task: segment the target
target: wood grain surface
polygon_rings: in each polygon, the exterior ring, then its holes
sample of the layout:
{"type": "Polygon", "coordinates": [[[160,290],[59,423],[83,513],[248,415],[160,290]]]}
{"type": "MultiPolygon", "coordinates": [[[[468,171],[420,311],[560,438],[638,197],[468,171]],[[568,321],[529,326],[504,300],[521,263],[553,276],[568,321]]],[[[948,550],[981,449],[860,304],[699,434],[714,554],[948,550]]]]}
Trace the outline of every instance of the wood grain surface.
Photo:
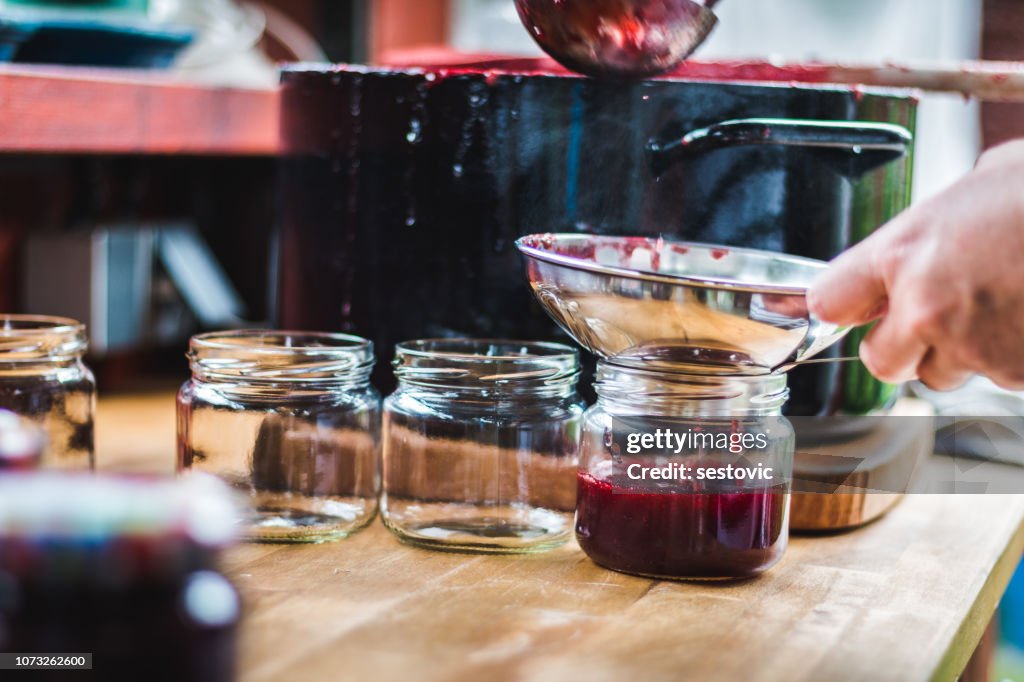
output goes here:
{"type": "Polygon", "coordinates": [[[0,65],[0,148],[5,152],[54,153],[244,155],[274,155],[279,147],[279,101],[277,91],[222,88],[194,85],[174,80],[167,74],[86,68],[0,65]]]}
{"type": "MultiPolygon", "coordinates": [[[[572,544],[545,554],[511,557],[439,553],[402,546],[378,523],[346,541],[320,546],[242,545],[228,553],[226,569],[242,591],[245,604],[241,661],[242,681],[383,680],[654,680],[953,680],[962,671],[980,639],[1024,549],[1024,495],[912,495],[878,522],[845,535],[794,538],[782,563],[760,579],[735,583],[667,583],[618,574],[596,567],[572,544]]],[[[168,394],[101,400],[98,425],[99,461],[104,469],[168,470],[173,461],[173,398],[168,394]]]]}

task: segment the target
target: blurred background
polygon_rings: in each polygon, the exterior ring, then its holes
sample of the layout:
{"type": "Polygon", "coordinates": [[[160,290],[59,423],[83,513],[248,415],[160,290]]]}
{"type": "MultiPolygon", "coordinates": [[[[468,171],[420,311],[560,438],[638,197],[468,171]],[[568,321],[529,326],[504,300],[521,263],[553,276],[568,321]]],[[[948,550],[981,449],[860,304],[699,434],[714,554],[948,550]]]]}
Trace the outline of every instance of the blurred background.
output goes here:
{"type": "MultiPolygon", "coordinates": [[[[183,372],[178,349],[195,330],[274,321],[275,112],[273,99],[278,63],[292,61],[404,63],[452,49],[468,53],[540,55],[508,0],[69,0],[0,0],[0,58],[11,62],[0,75],[0,108],[6,124],[0,130],[0,311],[66,314],[89,323],[101,386],[106,390],[147,380],[143,367],[183,372]],[[95,81],[114,67],[129,67],[139,86],[115,90],[95,81]]],[[[840,0],[777,0],[770,5],[738,1],[720,5],[721,24],[697,56],[702,59],[813,60],[859,62],[1024,58],[1024,3],[1008,0],[840,0]]],[[[1024,134],[1024,112],[1018,104],[983,104],[948,95],[928,95],[920,114],[915,186],[917,200],[934,193],[970,168],[981,149],[1024,134]]]]}
{"type": "MultiPolygon", "coordinates": [[[[279,63],[308,61],[404,63],[446,50],[483,54],[540,55],[519,22],[511,0],[81,0],[0,0],[0,63],[0,108],[0,311],[66,315],[88,322],[92,340],[91,362],[103,393],[169,385],[188,376],[182,350],[190,334],[206,329],[273,324],[276,318],[275,177],[276,113],[274,95],[279,63]]],[[[865,62],[975,59],[1024,60],[1024,3],[1019,0],[728,0],[719,5],[720,27],[698,55],[700,59],[816,60],[865,62]]],[[[928,197],[968,170],[981,150],[1024,134],[1024,107],[1013,104],[981,104],[955,96],[928,95],[920,114],[915,199],[928,197]]],[[[1003,603],[998,679],[1024,679],[1024,576],[1018,575],[1003,603]]]]}

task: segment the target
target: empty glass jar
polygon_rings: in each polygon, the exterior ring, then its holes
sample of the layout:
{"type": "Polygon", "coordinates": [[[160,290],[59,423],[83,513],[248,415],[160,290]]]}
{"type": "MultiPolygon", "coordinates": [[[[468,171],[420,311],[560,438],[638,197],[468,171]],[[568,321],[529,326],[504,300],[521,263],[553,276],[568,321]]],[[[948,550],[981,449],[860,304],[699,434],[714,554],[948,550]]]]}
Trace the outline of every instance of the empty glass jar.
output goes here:
{"type": "Polygon", "coordinates": [[[539,551],[559,545],[571,537],[579,429],[584,408],[575,390],[579,372],[578,352],[561,344],[465,339],[415,341],[398,345],[394,365],[399,389],[385,401],[384,430],[384,491],[381,508],[384,524],[402,540],[425,547],[491,552],[539,551]]]}
{"type": "Polygon", "coordinates": [[[361,338],[341,334],[263,331],[233,331],[195,336],[190,343],[191,378],[178,394],[178,432],[180,467],[212,473],[249,495],[252,511],[245,530],[248,538],[256,541],[319,542],[342,538],[366,526],[375,515],[380,484],[379,463],[380,397],[368,382],[374,362],[372,343],[361,338]]]}
{"type": "Polygon", "coordinates": [[[66,470],[88,470],[94,468],[94,421],[96,390],[94,377],[82,360],[88,346],[85,325],[71,319],[28,315],[0,315],[0,409],[8,410],[39,424],[47,437],[47,447],[42,460],[42,468],[66,470]]]}
{"type": "Polygon", "coordinates": [[[585,416],[580,459],[576,535],[581,548],[599,565],[623,572],[670,579],[714,579],[747,578],[769,569],[782,557],[788,541],[788,516],[794,449],[793,429],[780,411],[788,395],[785,376],[692,376],[617,365],[607,360],[599,364],[597,385],[598,402],[585,416]]]}

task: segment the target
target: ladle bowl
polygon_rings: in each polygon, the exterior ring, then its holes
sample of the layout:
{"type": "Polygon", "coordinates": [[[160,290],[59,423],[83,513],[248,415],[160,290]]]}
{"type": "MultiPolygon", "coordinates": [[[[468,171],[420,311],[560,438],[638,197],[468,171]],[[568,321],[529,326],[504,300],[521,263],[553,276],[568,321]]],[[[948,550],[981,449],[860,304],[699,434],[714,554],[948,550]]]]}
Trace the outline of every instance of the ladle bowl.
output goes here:
{"type": "Polygon", "coordinates": [[[590,76],[608,78],[643,78],[668,71],[688,57],[707,37],[718,21],[711,8],[715,0],[516,0],[517,11],[526,29],[542,49],[567,68],[590,76]]]}
{"type": "Polygon", "coordinates": [[[701,374],[767,374],[808,360],[842,339],[850,329],[823,322],[810,315],[806,299],[807,288],[827,264],[821,261],[770,252],[639,237],[611,237],[576,234],[547,234],[522,237],[516,245],[526,257],[530,284],[538,300],[557,323],[582,346],[601,357],[620,363],[662,370],[701,374]]]}

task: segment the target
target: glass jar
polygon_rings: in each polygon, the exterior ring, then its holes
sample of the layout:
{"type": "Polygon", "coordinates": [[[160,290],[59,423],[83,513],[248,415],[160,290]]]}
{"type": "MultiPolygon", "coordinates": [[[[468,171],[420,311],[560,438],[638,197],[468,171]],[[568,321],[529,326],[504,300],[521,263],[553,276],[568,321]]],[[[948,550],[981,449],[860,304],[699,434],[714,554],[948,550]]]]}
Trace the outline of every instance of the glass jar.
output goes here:
{"type": "Polygon", "coordinates": [[[0,410],[0,474],[15,472],[31,471],[40,467],[44,443],[44,439],[40,431],[25,419],[7,411],[0,410]]]}
{"type": "Polygon", "coordinates": [[[42,468],[65,470],[89,470],[94,468],[94,422],[96,387],[93,375],[82,361],[88,346],[85,325],[67,318],[21,315],[0,315],[0,409],[8,410],[39,424],[47,438],[47,447],[42,460],[42,468]]]}
{"type": "Polygon", "coordinates": [[[376,514],[380,482],[379,464],[380,396],[368,383],[374,363],[373,345],[363,338],[341,334],[264,331],[232,331],[194,336],[190,345],[191,380],[185,383],[178,395],[179,469],[213,473],[250,497],[252,512],[246,527],[246,537],[254,541],[319,542],[343,538],[365,527],[376,514]]]}
{"type": "Polygon", "coordinates": [[[394,367],[400,387],[384,402],[384,489],[381,508],[385,525],[403,541],[430,548],[506,553],[547,550],[564,542],[571,536],[579,430],[584,407],[575,390],[580,370],[577,351],[561,344],[468,339],[414,341],[397,345],[394,367]]]}
{"type": "MultiPolygon", "coordinates": [[[[94,655],[95,676],[86,673],[82,679],[127,680],[186,680],[198,682],[221,682],[235,678],[236,642],[241,613],[239,594],[218,568],[221,552],[235,539],[237,511],[225,486],[209,477],[195,477],[187,482],[46,472],[27,476],[0,476],[0,651],[94,655]]],[[[76,679],[76,673],[43,673],[43,679],[76,679]]]]}
{"type": "Polygon", "coordinates": [[[620,366],[607,361],[599,363],[596,387],[599,402],[585,414],[579,469],[576,537],[582,549],[599,565],[618,571],[666,579],[714,579],[747,578],[767,570],[781,558],[788,542],[788,516],[794,449],[793,428],[780,412],[788,394],[785,376],[696,376],[620,366]]]}

